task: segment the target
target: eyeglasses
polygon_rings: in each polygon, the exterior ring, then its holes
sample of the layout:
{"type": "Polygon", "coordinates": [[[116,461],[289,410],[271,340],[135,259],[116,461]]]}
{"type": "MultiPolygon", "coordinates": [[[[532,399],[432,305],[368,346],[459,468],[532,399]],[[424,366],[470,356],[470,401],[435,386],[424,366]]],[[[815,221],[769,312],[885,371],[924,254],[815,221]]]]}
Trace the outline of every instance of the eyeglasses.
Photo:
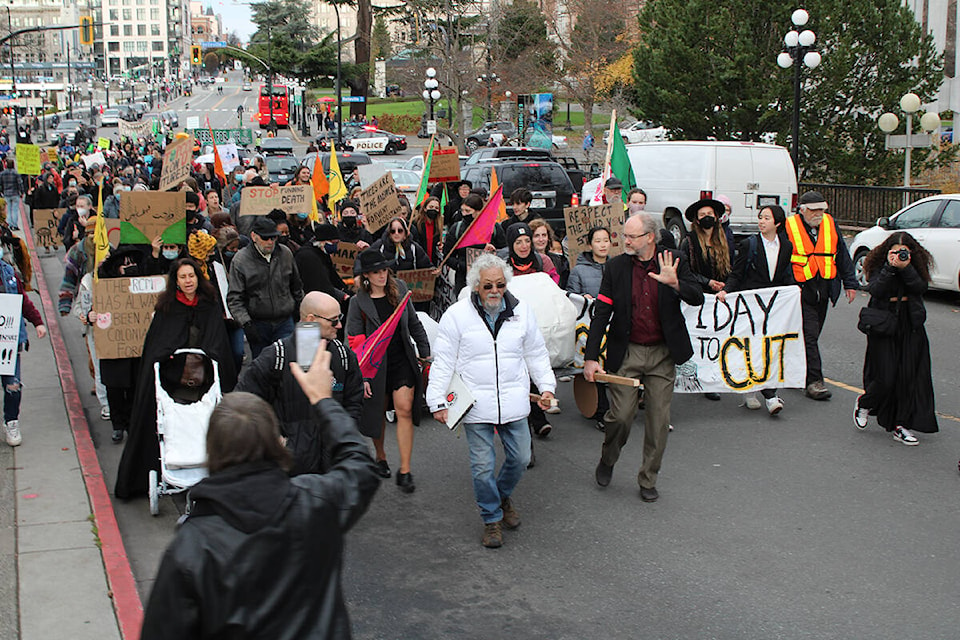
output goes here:
{"type": "Polygon", "coordinates": [[[315,317],[322,319],[328,322],[334,326],[341,323],[344,317],[342,313],[335,316],[337,317],[330,318],[313,314],[309,314],[315,317]]]}
{"type": "Polygon", "coordinates": [[[485,283],[482,287],[483,289],[488,291],[493,289],[504,290],[508,285],[504,282],[499,282],[497,283],[485,283]]]}
{"type": "Polygon", "coordinates": [[[648,231],[641,234],[628,234],[624,233],[624,237],[632,241],[635,241],[649,234],[653,233],[652,231],[648,231]]]}
{"type": "Polygon", "coordinates": [[[390,230],[390,235],[397,234],[402,234],[406,231],[405,230],[401,228],[395,228],[390,230]]]}

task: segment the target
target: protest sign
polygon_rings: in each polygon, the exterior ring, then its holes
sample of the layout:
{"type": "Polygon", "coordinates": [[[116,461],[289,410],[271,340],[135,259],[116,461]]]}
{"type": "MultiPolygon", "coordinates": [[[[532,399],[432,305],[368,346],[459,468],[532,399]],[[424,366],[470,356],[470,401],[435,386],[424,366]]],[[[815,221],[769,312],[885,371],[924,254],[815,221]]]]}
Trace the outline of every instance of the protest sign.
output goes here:
{"type": "Polygon", "coordinates": [[[118,123],[118,132],[121,138],[128,137],[136,140],[141,137],[147,138],[153,133],[154,119],[148,119],[135,122],[128,122],[121,119],[118,123]]]}
{"type": "MultiPolygon", "coordinates": [[[[441,182],[460,181],[460,167],[458,150],[454,147],[436,147],[433,153],[428,180],[429,183],[441,182]]],[[[426,151],[424,151],[424,166],[426,166],[426,151]]]]}
{"type": "Polygon", "coordinates": [[[44,150],[46,152],[48,161],[53,163],[59,166],[60,160],[58,154],[57,149],[53,147],[50,147],[44,150]]]}
{"type": "Polygon", "coordinates": [[[22,307],[22,296],[18,294],[10,294],[2,293],[0,297],[0,375],[14,375],[16,371],[16,366],[18,354],[22,307]]]}
{"type": "Polygon", "coordinates": [[[623,206],[615,208],[611,203],[599,206],[564,207],[564,215],[570,264],[575,265],[579,254],[591,250],[587,239],[590,230],[596,227],[605,227],[610,229],[610,236],[611,244],[609,254],[610,258],[623,252],[623,242],[622,233],[624,218],[623,206]]]}
{"type": "Polygon", "coordinates": [[[199,116],[188,116],[186,120],[186,130],[194,130],[200,127],[200,120],[199,116]]]}
{"type": "Polygon", "coordinates": [[[358,172],[361,188],[366,189],[372,185],[386,173],[388,169],[386,165],[382,163],[373,163],[369,164],[356,166],[358,172]]]}
{"type": "Polygon", "coordinates": [[[706,294],[704,305],[695,307],[681,304],[694,353],[691,359],[677,367],[674,392],[683,393],[724,392],[747,392],[773,388],[801,388],[805,386],[806,366],[799,287],[791,286],[753,290],[727,294],[725,302],[721,302],[713,295],[706,294]]]}
{"type": "Polygon", "coordinates": [[[428,302],[432,300],[434,296],[435,283],[437,278],[432,267],[426,269],[397,271],[396,277],[405,283],[408,289],[411,293],[413,302],[428,302]]]}
{"type": "Polygon", "coordinates": [[[469,271],[473,263],[478,257],[484,253],[484,249],[476,247],[466,247],[465,252],[466,270],[469,271]]]}
{"type": "Polygon", "coordinates": [[[131,278],[102,278],[95,282],[93,288],[93,307],[97,316],[94,326],[94,338],[97,355],[101,359],[133,358],[141,356],[144,339],[151,323],[157,298],[165,288],[165,278],[161,276],[131,278]]]}
{"type": "Polygon", "coordinates": [[[330,256],[338,275],[342,279],[353,278],[353,269],[356,258],[360,250],[356,244],[345,242],[339,242],[336,252],[330,256]]]}
{"type": "Polygon", "coordinates": [[[220,145],[218,142],[218,152],[220,156],[224,172],[228,173],[240,164],[239,154],[237,145],[232,143],[227,143],[220,145]]]}
{"type": "Polygon", "coordinates": [[[227,304],[228,280],[226,269],[221,262],[214,261],[213,263],[214,272],[221,298],[222,305],[227,319],[233,319],[232,313],[231,313],[227,304]]]}
{"type": "MultiPolygon", "coordinates": [[[[249,145],[253,144],[253,136],[249,128],[234,128],[230,129],[213,129],[213,138],[218,146],[230,143],[241,145],[249,145]]],[[[211,139],[210,130],[206,128],[196,128],[188,130],[200,144],[211,144],[211,139]]]]}
{"type": "Polygon", "coordinates": [[[97,146],[99,149],[106,150],[110,149],[111,143],[110,139],[105,137],[99,137],[97,146]]]}
{"type": "Polygon", "coordinates": [[[38,146],[33,144],[19,143],[15,146],[16,166],[19,174],[35,176],[40,175],[41,171],[40,152],[38,146]]]}
{"type": "Polygon", "coordinates": [[[391,173],[387,172],[367,188],[360,193],[360,203],[366,229],[372,233],[376,233],[394,217],[403,215],[404,211],[398,196],[398,192],[391,173]]]}
{"type": "Polygon", "coordinates": [[[151,244],[156,235],[161,235],[164,242],[170,244],[186,244],[185,210],[186,192],[138,192],[121,192],[119,208],[120,228],[120,244],[151,244]]]}
{"type": "Polygon", "coordinates": [[[281,187],[275,184],[264,186],[247,186],[241,192],[240,216],[255,215],[265,215],[274,209],[280,209],[288,213],[307,212],[311,210],[310,200],[313,196],[313,185],[294,185],[281,187]]]}
{"type": "Polygon", "coordinates": [[[167,146],[163,156],[161,177],[158,191],[165,191],[179,186],[181,182],[190,176],[193,146],[193,138],[190,136],[177,140],[167,146]]]}
{"type": "Polygon", "coordinates": [[[34,224],[35,244],[39,247],[51,248],[56,249],[62,243],[62,239],[58,231],[58,227],[60,220],[66,209],[32,209],[34,224]]]}
{"type": "Polygon", "coordinates": [[[429,314],[432,319],[439,322],[444,312],[453,304],[457,301],[456,282],[456,277],[455,270],[448,265],[444,264],[441,268],[440,276],[435,280],[435,295],[431,304],[429,314]]]}
{"type": "Polygon", "coordinates": [[[82,160],[86,169],[89,170],[95,165],[102,165],[106,164],[105,158],[101,150],[94,153],[82,156],[82,160]]]}

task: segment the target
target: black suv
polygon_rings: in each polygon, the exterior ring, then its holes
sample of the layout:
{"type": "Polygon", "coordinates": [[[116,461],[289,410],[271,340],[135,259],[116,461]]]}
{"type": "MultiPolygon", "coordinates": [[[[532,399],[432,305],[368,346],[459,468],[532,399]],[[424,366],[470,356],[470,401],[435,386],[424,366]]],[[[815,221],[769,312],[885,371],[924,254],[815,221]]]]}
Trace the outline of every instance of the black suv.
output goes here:
{"type": "Polygon", "coordinates": [[[530,210],[546,219],[561,236],[565,228],[563,208],[570,206],[574,190],[570,179],[564,167],[557,162],[536,160],[496,160],[478,163],[463,167],[461,175],[464,180],[469,180],[474,187],[481,187],[490,190],[492,168],[496,168],[498,181],[503,187],[503,194],[505,201],[509,202],[510,194],[516,189],[522,187],[530,190],[533,196],[530,210]]]}
{"type": "Polygon", "coordinates": [[[520,160],[529,160],[550,161],[554,160],[549,150],[537,148],[527,147],[499,146],[501,147],[490,147],[480,148],[474,151],[465,161],[464,166],[468,166],[483,162],[488,162],[492,160],[503,160],[507,159],[520,160]]]}

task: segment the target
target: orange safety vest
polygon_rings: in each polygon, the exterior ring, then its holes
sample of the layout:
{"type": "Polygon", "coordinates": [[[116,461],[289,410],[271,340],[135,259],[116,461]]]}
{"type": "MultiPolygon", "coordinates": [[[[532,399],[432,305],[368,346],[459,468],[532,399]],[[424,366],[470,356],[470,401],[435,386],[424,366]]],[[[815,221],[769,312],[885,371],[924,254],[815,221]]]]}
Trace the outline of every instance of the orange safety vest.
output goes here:
{"type": "Polygon", "coordinates": [[[795,278],[797,282],[805,282],[819,274],[823,279],[832,279],[837,276],[836,257],[838,242],[834,220],[829,214],[824,214],[819,227],[817,242],[815,246],[803,226],[800,213],[786,218],[786,232],[794,248],[791,258],[795,278]]]}

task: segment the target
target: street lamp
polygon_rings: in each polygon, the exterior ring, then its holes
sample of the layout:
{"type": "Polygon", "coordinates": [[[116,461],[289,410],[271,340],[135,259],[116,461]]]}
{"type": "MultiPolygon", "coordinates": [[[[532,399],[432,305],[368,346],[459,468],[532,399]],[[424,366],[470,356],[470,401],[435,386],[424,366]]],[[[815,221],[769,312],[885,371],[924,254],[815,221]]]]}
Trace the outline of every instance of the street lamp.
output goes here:
{"type": "Polygon", "coordinates": [[[487,91],[486,104],[486,121],[492,121],[492,87],[494,83],[500,83],[502,79],[492,72],[488,74],[484,73],[477,77],[477,82],[486,84],[487,91]]]}
{"type": "MultiPolygon", "coordinates": [[[[900,108],[906,115],[905,127],[906,131],[906,136],[894,136],[890,135],[899,125],[899,119],[894,113],[888,112],[883,113],[877,120],[878,126],[886,135],[885,146],[886,150],[901,148],[905,149],[903,186],[905,190],[904,195],[904,206],[909,205],[909,191],[911,176],[911,156],[912,148],[919,147],[928,147],[932,145],[932,137],[928,135],[913,138],[913,114],[920,110],[921,102],[920,97],[911,92],[902,96],[900,100],[900,108]]],[[[923,131],[931,132],[939,128],[941,124],[939,116],[936,112],[929,111],[920,116],[920,124],[923,131]]]]}
{"type": "MultiPolygon", "coordinates": [[[[821,56],[814,48],[816,37],[815,33],[809,29],[799,31],[794,27],[784,37],[785,50],[778,55],[777,62],[780,67],[786,69],[794,66],[794,106],[792,128],[792,156],[795,170],[799,176],[799,133],[801,78],[801,64],[811,69],[816,68],[821,62],[821,56]]],[[[792,23],[796,27],[802,27],[806,25],[809,19],[809,14],[804,9],[796,9],[791,16],[792,23]]]]}
{"type": "Polygon", "coordinates": [[[429,119],[427,129],[428,134],[436,133],[435,129],[436,125],[434,115],[434,104],[441,98],[441,94],[438,88],[440,83],[436,78],[437,73],[435,68],[430,67],[425,70],[426,79],[423,84],[425,88],[422,93],[423,99],[429,103],[429,119]],[[429,130],[433,127],[433,131],[429,130]]]}

